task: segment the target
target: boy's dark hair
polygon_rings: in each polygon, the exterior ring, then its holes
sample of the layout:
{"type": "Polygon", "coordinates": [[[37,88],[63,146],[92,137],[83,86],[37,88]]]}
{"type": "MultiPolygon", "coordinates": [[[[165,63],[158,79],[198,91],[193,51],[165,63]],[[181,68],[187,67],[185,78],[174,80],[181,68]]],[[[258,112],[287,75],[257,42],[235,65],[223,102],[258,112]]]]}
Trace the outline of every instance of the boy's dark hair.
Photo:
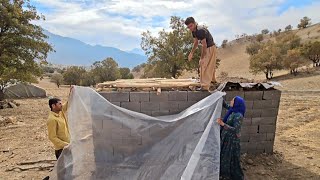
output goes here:
{"type": "Polygon", "coordinates": [[[60,99],[56,98],[53,98],[49,99],[49,106],[52,112],[52,105],[56,104],[60,101],[62,101],[60,99]]]}
{"type": "Polygon", "coordinates": [[[192,17],[188,17],[185,21],[185,25],[188,25],[192,23],[195,23],[195,19],[192,17]]]}

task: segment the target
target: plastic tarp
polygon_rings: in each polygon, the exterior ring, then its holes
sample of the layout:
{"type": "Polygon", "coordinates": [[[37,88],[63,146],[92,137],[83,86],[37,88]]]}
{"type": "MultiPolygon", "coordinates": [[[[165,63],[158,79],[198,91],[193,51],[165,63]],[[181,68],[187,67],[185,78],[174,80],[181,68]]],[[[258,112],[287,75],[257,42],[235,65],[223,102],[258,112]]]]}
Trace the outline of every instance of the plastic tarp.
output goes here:
{"type": "Polygon", "coordinates": [[[5,97],[8,98],[12,99],[25,98],[35,98],[42,97],[40,98],[46,97],[46,92],[45,90],[41,88],[31,84],[22,83],[18,83],[7,87],[4,89],[5,97]]]}
{"type": "Polygon", "coordinates": [[[56,165],[50,175],[50,179],[60,179],[127,180],[194,180],[209,179],[214,180],[219,179],[220,153],[220,128],[216,121],[221,115],[222,104],[225,93],[221,92],[216,92],[182,112],[176,115],[153,117],[132,111],[113,105],[92,89],[84,87],[76,87],[69,98],[68,119],[71,137],[71,142],[63,151],[56,165]]]}

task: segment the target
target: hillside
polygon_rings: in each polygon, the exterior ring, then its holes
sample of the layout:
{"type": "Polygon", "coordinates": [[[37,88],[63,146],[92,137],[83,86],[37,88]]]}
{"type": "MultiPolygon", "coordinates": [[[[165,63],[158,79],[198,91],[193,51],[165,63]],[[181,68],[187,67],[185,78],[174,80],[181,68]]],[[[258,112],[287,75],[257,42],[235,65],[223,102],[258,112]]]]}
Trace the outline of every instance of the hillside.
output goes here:
{"type": "MultiPolygon", "coordinates": [[[[240,76],[245,78],[254,79],[262,79],[266,77],[262,74],[256,76],[252,75],[249,71],[249,55],[245,53],[246,46],[250,44],[250,41],[244,38],[240,38],[242,39],[230,41],[225,49],[219,48],[218,53],[218,57],[222,60],[220,66],[218,70],[218,76],[222,71],[227,73],[231,76],[240,76]]],[[[320,24],[316,24],[305,29],[297,30],[293,30],[302,40],[302,42],[320,40],[320,24]],[[308,38],[308,32],[310,33],[308,38]]],[[[281,75],[288,72],[286,71],[279,71],[274,73],[276,75],[281,75]]],[[[264,37],[264,41],[268,41],[270,38],[269,34],[264,37]]]]}
{"type": "Polygon", "coordinates": [[[147,58],[143,55],[140,54],[142,50],[136,49],[130,52],[126,52],[116,48],[97,45],[93,46],[72,38],[64,37],[48,32],[50,31],[45,31],[45,34],[49,36],[48,42],[53,45],[55,52],[50,53],[48,57],[48,61],[53,64],[74,65],[82,65],[87,66],[92,64],[93,62],[102,60],[108,57],[111,57],[116,60],[121,67],[129,67],[131,68],[146,61],[147,58]]]}

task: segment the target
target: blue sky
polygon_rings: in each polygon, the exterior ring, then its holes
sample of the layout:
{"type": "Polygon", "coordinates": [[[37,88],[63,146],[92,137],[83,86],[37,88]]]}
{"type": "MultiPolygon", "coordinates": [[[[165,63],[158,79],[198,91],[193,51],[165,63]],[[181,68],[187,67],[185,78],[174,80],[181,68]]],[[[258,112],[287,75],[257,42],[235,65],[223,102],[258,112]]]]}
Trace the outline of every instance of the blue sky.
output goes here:
{"type": "Polygon", "coordinates": [[[75,38],[92,45],[100,44],[101,45],[115,47],[124,50],[129,50],[140,47],[141,33],[148,30],[157,36],[157,32],[163,29],[169,30],[170,16],[175,15],[183,17],[192,16],[197,20],[199,24],[206,24],[212,33],[216,42],[219,44],[225,39],[232,40],[237,35],[245,33],[250,34],[257,33],[266,28],[272,30],[282,28],[290,24],[295,28],[302,16],[309,16],[314,24],[320,22],[320,0],[230,0],[226,1],[222,0],[148,0],[46,0],[31,0],[31,3],[36,6],[39,12],[46,16],[46,21],[36,22],[44,28],[55,34],[75,38]]]}

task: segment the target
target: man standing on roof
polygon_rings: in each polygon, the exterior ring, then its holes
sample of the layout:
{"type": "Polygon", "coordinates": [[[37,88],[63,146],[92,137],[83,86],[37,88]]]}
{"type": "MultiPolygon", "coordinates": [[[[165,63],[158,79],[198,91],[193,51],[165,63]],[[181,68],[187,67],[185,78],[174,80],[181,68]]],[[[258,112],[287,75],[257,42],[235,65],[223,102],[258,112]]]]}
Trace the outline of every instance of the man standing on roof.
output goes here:
{"type": "Polygon", "coordinates": [[[192,33],[194,40],[193,48],[192,49],[188,57],[188,60],[191,61],[193,57],[193,55],[195,51],[198,46],[198,40],[202,44],[202,48],[200,62],[199,60],[200,72],[200,76],[201,90],[209,90],[210,86],[210,83],[216,83],[215,71],[216,65],[216,47],[213,38],[208,29],[202,26],[198,26],[198,25],[193,17],[188,17],[185,21],[185,23],[192,33]]]}

